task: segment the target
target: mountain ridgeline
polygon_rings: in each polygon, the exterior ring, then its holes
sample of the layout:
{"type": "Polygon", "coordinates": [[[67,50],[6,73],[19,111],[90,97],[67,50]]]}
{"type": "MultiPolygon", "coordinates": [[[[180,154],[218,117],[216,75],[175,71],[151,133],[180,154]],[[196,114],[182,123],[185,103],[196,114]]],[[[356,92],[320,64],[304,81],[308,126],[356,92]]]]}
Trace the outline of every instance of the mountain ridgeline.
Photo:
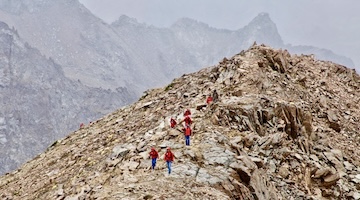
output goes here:
{"type": "Polygon", "coordinates": [[[260,13],[246,26],[237,30],[216,29],[192,19],[180,19],[168,28],[159,28],[140,23],[126,16],[122,16],[111,24],[107,24],[95,16],[76,0],[53,1],[49,0],[32,0],[16,1],[0,0],[0,17],[1,21],[0,40],[2,42],[0,59],[1,87],[2,92],[0,96],[2,107],[0,118],[0,175],[16,169],[20,164],[40,153],[54,141],[77,129],[80,123],[86,124],[123,106],[133,102],[148,88],[161,87],[182,74],[193,72],[214,64],[223,57],[229,57],[252,45],[255,41],[301,54],[315,54],[317,58],[334,61],[349,67],[353,67],[352,61],[345,57],[337,55],[330,51],[314,47],[285,45],[278,32],[275,24],[267,13],[260,13]]]}
{"type": "Polygon", "coordinates": [[[292,55],[286,50],[274,49],[264,45],[255,45],[230,58],[225,58],[218,64],[175,79],[165,87],[147,90],[139,100],[99,119],[55,142],[43,153],[23,165],[19,169],[0,177],[0,193],[4,199],[261,199],[359,199],[360,167],[360,151],[357,147],[360,141],[360,111],[358,103],[360,99],[360,77],[355,71],[331,62],[316,60],[314,56],[292,55]],[[179,121],[183,118],[183,111],[189,107],[194,122],[190,146],[185,146],[181,123],[176,128],[170,128],[169,121],[172,116],[179,121]],[[171,147],[175,155],[172,174],[168,175],[163,158],[166,147],[171,147]],[[151,161],[148,157],[151,146],[159,150],[160,158],[155,171],[150,170],[151,161]],[[217,100],[207,106],[206,97],[212,94],[215,89],[218,95],[217,100]]]}

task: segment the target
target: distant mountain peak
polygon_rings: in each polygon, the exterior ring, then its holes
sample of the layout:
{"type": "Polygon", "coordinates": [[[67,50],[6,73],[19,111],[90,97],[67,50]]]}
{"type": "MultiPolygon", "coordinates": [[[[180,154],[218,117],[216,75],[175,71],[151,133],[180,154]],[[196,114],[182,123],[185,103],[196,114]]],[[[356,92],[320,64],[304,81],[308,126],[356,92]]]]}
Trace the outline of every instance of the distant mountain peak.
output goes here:
{"type": "Polygon", "coordinates": [[[136,18],[132,18],[126,15],[121,15],[117,20],[112,23],[112,25],[118,26],[120,25],[129,24],[136,25],[140,24],[137,20],[136,18]]]}
{"type": "Polygon", "coordinates": [[[277,30],[275,23],[272,21],[268,13],[261,12],[263,13],[260,13],[249,23],[247,27],[260,28],[272,29],[272,30],[276,29],[277,30]]]}
{"type": "Polygon", "coordinates": [[[262,12],[258,14],[253,20],[253,21],[256,20],[260,20],[264,21],[265,20],[272,21],[269,14],[265,12],[262,12]]]}
{"type": "Polygon", "coordinates": [[[264,38],[264,39],[268,38],[272,38],[271,41],[256,41],[260,43],[265,43],[272,46],[277,47],[283,46],[283,42],[279,33],[278,32],[276,25],[271,19],[269,14],[264,12],[262,12],[257,15],[248,25],[240,30],[245,32],[249,35],[251,35],[255,38],[264,38]]]}
{"type": "Polygon", "coordinates": [[[171,27],[172,28],[190,28],[188,27],[195,28],[203,27],[205,28],[209,28],[209,25],[205,23],[189,18],[181,18],[175,22],[171,27]]]}

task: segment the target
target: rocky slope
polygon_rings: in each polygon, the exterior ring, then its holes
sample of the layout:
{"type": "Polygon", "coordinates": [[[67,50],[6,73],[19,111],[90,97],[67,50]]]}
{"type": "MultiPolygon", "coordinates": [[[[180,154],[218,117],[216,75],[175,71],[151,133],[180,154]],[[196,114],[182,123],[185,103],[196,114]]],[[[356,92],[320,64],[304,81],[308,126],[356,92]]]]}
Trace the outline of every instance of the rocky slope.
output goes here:
{"type": "Polygon", "coordinates": [[[360,199],[360,153],[358,146],[360,139],[360,112],[358,104],[360,100],[360,77],[354,71],[331,62],[315,60],[313,56],[303,56],[291,55],[285,50],[274,50],[268,46],[255,46],[230,58],[225,58],[217,65],[173,80],[167,87],[148,90],[140,100],[100,119],[60,140],[53,143],[47,150],[15,171],[0,177],[0,194],[3,199],[214,199],[360,199]],[[184,146],[184,139],[180,131],[181,125],[172,130],[168,125],[170,117],[182,118],[182,111],[190,107],[194,121],[190,147],[184,146]],[[154,145],[159,151],[162,159],[167,146],[172,147],[176,157],[171,175],[167,175],[164,161],[160,158],[155,171],[150,171],[149,148],[154,145]],[[205,104],[206,95],[212,94],[215,89],[219,98],[210,105],[205,104]]]}
{"type": "MultiPolygon", "coordinates": [[[[88,122],[134,100],[134,96],[139,97],[145,89],[162,86],[181,74],[195,71],[215,63],[223,56],[231,56],[243,49],[247,48],[255,41],[278,47],[284,46],[275,24],[267,13],[261,13],[245,27],[234,31],[217,29],[191,19],[181,19],[169,28],[159,28],[139,23],[134,19],[124,16],[110,25],[97,18],[76,0],[53,1],[49,0],[30,0],[16,1],[0,0],[0,19],[6,23],[0,28],[7,34],[0,34],[2,56],[0,60],[3,64],[0,68],[5,75],[0,84],[5,84],[0,97],[0,102],[4,108],[0,118],[0,148],[2,153],[0,159],[0,175],[13,169],[45,148],[52,141],[75,129],[80,122],[88,122]],[[15,48],[10,59],[9,48],[15,48]],[[40,78],[36,75],[40,74],[45,78],[40,78]],[[10,81],[11,88],[6,85],[10,81]],[[8,38],[13,37],[14,42],[8,38]],[[13,28],[9,29],[6,24],[13,28]]],[[[352,62],[327,51],[321,51],[317,48],[285,46],[291,53],[295,49],[297,53],[315,53],[318,58],[333,59],[349,67],[353,66],[352,62]],[[327,55],[322,58],[317,55],[327,55]]]]}

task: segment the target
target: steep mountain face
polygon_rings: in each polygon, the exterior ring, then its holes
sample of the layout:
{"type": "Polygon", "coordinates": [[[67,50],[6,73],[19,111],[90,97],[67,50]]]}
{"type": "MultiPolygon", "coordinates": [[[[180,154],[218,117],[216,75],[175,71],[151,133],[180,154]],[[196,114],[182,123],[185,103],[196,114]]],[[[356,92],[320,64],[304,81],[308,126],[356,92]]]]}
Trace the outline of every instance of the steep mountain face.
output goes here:
{"type": "Polygon", "coordinates": [[[30,12],[32,13],[41,12],[42,9],[47,8],[51,6],[50,1],[44,0],[30,1],[32,0],[26,0],[22,1],[2,1],[0,2],[0,6],[1,10],[5,10],[10,13],[16,15],[20,15],[25,12],[30,12]]]}
{"type": "Polygon", "coordinates": [[[352,60],[346,57],[334,54],[334,53],[328,50],[310,46],[295,46],[287,44],[284,44],[278,32],[276,25],[267,13],[259,13],[247,26],[235,31],[223,30],[212,28],[205,24],[191,19],[179,19],[170,29],[173,31],[176,38],[196,59],[201,66],[205,66],[213,64],[223,56],[227,57],[236,54],[239,50],[246,49],[254,43],[254,42],[266,44],[278,48],[284,48],[288,50],[292,53],[301,54],[314,54],[319,59],[333,61],[349,67],[354,67],[352,60]]]}
{"type": "Polygon", "coordinates": [[[241,29],[237,31],[240,37],[240,38],[244,38],[244,43],[247,45],[244,47],[249,47],[255,41],[261,43],[267,44],[274,47],[280,47],[284,46],[284,44],[277,30],[276,24],[271,20],[269,14],[265,13],[261,13],[253,19],[248,25],[241,29]]]}
{"type": "Polygon", "coordinates": [[[231,56],[233,55],[242,49],[246,49],[256,41],[260,43],[268,44],[273,46],[280,47],[284,45],[277,31],[276,26],[271,20],[268,14],[262,13],[255,18],[245,27],[236,31],[223,30],[210,27],[206,24],[187,18],[178,20],[171,28],[175,35],[177,40],[184,45],[188,52],[196,56],[199,63],[203,66],[216,63],[223,56],[231,56]]]}
{"type": "Polygon", "coordinates": [[[94,16],[76,0],[56,1],[45,0],[25,1],[14,2],[5,0],[0,0],[1,10],[0,15],[2,20],[17,30],[20,36],[32,46],[40,50],[41,53],[54,59],[54,61],[62,66],[66,76],[74,80],[79,80],[87,86],[98,87],[115,90],[119,87],[127,87],[133,83],[131,69],[136,61],[136,55],[127,53],[124,45],[121,40],[109,26],[94,16]],[[118,78],[121,73],[122,79],[118,78]]]}
{"type": "Polygon", "coordinates": [[[0,177],[0,192],[2,199],[359,199],[360,167],[360,152],[357,146],[360,141],[360,111],[358,103],[360,99],[360,77],[355,71],[331,62],[315,60],[313,56],[303,56],[291,55],[285,50],[276,50],[262,45],[253,47],[228,59],[224,58],[219,64],[176,79],[164,88],[150,90],[138,101],[102,118],[54,143],[47,150],[15,171],[0,177]],[[193,122],[193,133],[190,146],[185,146],[181,123],[175,128],[169,128],[169,118],[174,117],[180,121],[186,108],[191,108],[193,122]],[[171,147],[175,155],[172,173],[168,176],[163,158],[166,147],[171,147]],[[149,149],[153,146],[158,149],[161,156],[154,171],[150,170],[149,149]],[[218,95],[210,105],[205,104],[205,98],[215,90],[218,95]]]}
{"type": "Polygon", "coordinates": [[[86,122],[100,117],[119,107],[126,104],[131,100],[135,100],[135,94],[128,92],[125,88],[121,88],[117,91],[110,91],[97,88],[90,88],[65,77],[61,67],[52,60],[42,56],[38,50],[31,47],[22,41],[17,34],[4,23],[0,23],[0,102],[1,106],[0,117],[0,173],[2,174],[18,167],[23,163],[41,152],[53,141],[65,136],[70,131],[76,130],[81,122],[86,122]]]}
{"type": "Polygon", "coordinates": [[[136,75],[134,78],[138,84],[144,85],[147,87],[141,87],[145,90],[152,86],[162,86],[173,78],[183,73],[192,71],[199,66],[201,66],[196,57],[189,52],[176,38],[173,32],[168,29],[162,28],[158,28],[139,23],[134,19],[123,15],[118,20],[111,24],[111,25],[117,33],[126,43],[128,52],[136,52],[138,61],[142,64],[136,68],[136,75]]]}

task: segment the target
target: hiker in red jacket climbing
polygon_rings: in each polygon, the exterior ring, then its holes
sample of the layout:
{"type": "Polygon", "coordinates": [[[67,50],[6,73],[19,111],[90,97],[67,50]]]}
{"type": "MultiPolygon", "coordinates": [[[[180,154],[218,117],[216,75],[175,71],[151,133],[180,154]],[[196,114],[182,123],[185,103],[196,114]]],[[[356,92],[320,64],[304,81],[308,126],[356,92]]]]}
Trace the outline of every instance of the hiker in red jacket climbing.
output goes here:
{"type": "Polygon", "coordinates": [[[176,120],[173,118],[170,119],[170,124],[171,128],[174,128],[177,124],[176,120]]]}
{"type": "Polygon", "coordinates": [[[168,147],[166,152],[164,158],[167,164],[168,172],[169,175],[171,172],[171,165],[174,159],[174,155],[171,151],[170,147],[168,147]]]}
{"type": "Polygon", "coordinates": [[[191,115],[191,111],[188,109],[187,108],[183,115],[185,117],[191,115]]]}
{"type": "Polygon", "coordinates": [[[190,146],[190,137],[192,133],[192,131],[190,125],[187,125],[184,132],[185,138],[185,142],[186,146],[190,146]]]}
{"type": "Polygon", "coordinates": [[[149,157],[151,157],[152,161],[152,167],[153,171],[156,165],[156,162],[159,156],[158,157],[158,152],[156,151],[154,147],[152,147],[150,153],[149,152],[149,157]]]}
{"type": "Polygon", "coordinates": [[[206,100],[206,103],[209,104],[213,101],[213,100],[212,96],[208,96],[206,100]]]}
{"type": "Polygon", "coordinates": [[[188,115],[186,116],[185,117],[181,122],[185,122],[185,129],[187,125],[191,125],[193,121],[192,120],[190,116],[188,115]]]}

